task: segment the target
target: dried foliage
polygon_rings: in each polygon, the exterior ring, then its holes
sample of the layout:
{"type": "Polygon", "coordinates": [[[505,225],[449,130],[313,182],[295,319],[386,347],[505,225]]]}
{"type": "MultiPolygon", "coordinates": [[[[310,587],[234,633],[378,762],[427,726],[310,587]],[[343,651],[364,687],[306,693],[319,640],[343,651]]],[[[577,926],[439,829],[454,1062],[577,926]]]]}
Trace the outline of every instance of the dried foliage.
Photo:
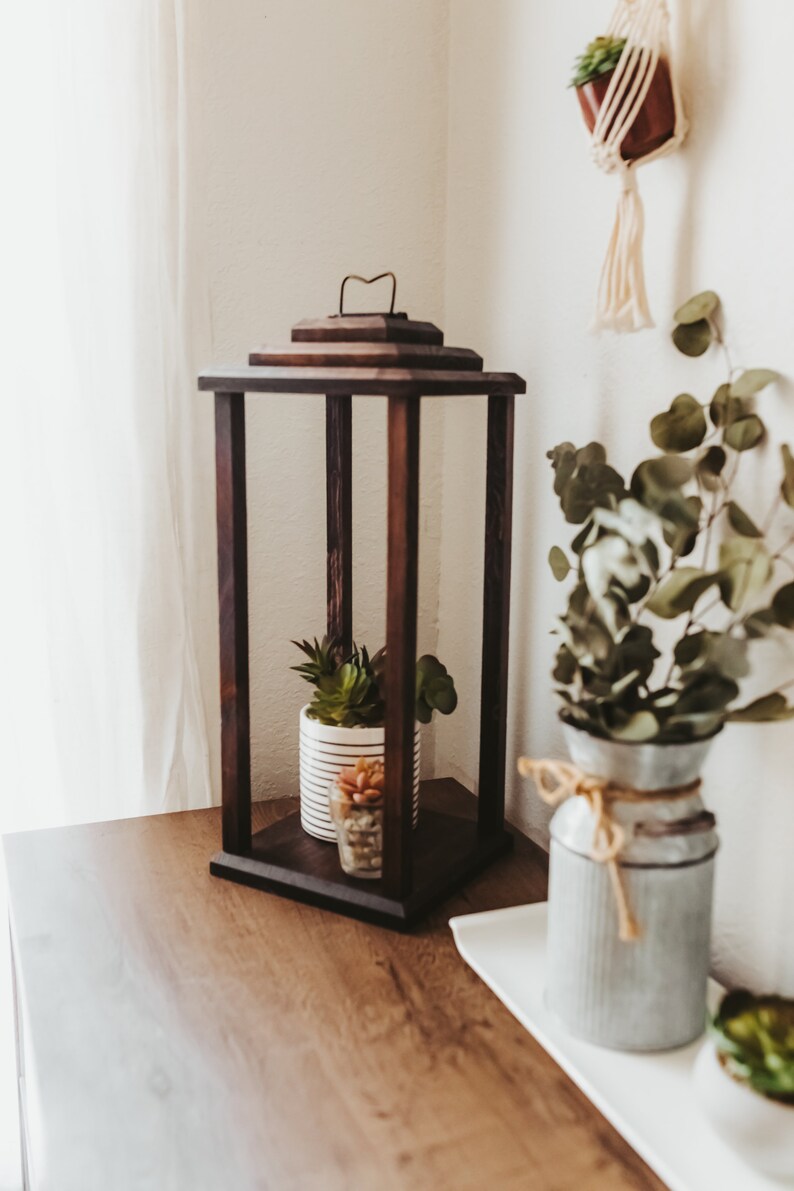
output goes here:
{"type": "MultiPolygon", "coordinates": [[[[567,441],[548,453],[554,472],[554,487],[567,522],[579,528],[568,552],[555,545],[548,558],[555,579],[575,578],[566,612],[560,621],[561,642],[553,671],[565,718],[598,736],[629,741],[679,742],[711,736],[727,721],[786,720],[794,715],[782,687],[738,708],[739,681],[750,673],[750,648],[755,639],[794,629],[794,581],[776,585],[780,565],[794,571],[794,458],[788,445],[781,448],[781,466],[772,505],[762,521],[747,511],[733,497],[741,457],[766,439],[765,427],[755,408],[755,396],[779,378],[771,369],[733,369],[728,358],[728,378],[705,403],[684,392],[650,422],[651,439],[661,453],[640,462],[628,482],[608,463],[605,448],[596,442],[579,449],[567,441]],[[663,661],[657,638],[658,621],[681,621],[680,635],[663,661]]],[[[687,356],[697,356],[722,338],[716,319],[719,297],[709,290],[694,297],[676,312],[673,342],[687,356]]]]}

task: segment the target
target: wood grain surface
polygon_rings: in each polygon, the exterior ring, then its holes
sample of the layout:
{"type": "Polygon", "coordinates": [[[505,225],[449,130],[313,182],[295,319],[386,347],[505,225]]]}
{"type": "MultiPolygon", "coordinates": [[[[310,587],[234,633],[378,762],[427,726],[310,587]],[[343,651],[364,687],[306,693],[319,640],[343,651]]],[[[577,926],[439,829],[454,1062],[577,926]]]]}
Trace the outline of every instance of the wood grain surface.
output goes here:
{"type": "Polygon", "coordinates": [[[224,848],[233,852],[245,851],[251,845],[250,694],[249,690],[247,526],[245,430],[245,397],[240,393],[216,393],[215,402],[216,457],[216,507],[218,558],[222,787],[224,848]]]}
{"type": "Polygon", "coordinates": [[[522,378],[512,373],[489,373],[474,371],[349,367],[270,367],[230,365],[213,368],[200,373],[198,386],[201,391],[255,393],[348,394],[362,396],[408,395],[416,397],[482,395],[507,396],[524,393],[527,386],[522,378]]]}
{"type": "Polygon", "coordinates": [[[385,367],[415,367],[429,369],[482,370],[483,358],[471,349],[423,344],[351,342],[299,342],[280,346],[265,346],[249,352],[249,365],[328,367],[351,366],[380,368],[385,367]]]}
{"type": "MultiPolygon", "coordinates": [[[[206,864],[220,837],[220,810],[205,810],[31,833],[6,839],[12,920],[31,1117],[32,1185],[39,1191],[439,1191],[659,1191],[662,1185],[458,956],[447,923],[451,915],[537,900],[545,895],[545,855],[521,837],[513,854],[493,865],[413,934],[401,935],[210,877],[206,864]]],[[[254,804],[256,830],[294,809],[294,801],[254,804]]]]}

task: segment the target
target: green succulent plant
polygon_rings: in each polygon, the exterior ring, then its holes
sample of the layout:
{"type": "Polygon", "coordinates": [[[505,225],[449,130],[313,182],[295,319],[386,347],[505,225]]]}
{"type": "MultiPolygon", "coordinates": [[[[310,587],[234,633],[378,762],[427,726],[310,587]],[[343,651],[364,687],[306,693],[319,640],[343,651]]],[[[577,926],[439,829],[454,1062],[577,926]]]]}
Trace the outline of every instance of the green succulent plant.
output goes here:
{"type": "MultiPolygon", "coordinates": [[[[755,410],[755,396],[779,378],[771,369],[735,369],[728,358],[728,377],[707,402],[683,393],[650,422],[651,439],[661,453],[640,463],[628,481],[608,463],[605,448],[597,442],[578,449],[566,441],[548,453],[554,472],[554,489],[567,522],[578,527],[568,552],[555,545],[548,559],[556,580],[576,577],[558,631],[562,638],[553,672],[564,718],[597,736],[630,741],[681,742],[713,735],[727,721],[773,721],[794,717],[784,691],[788,683],[742,707],[737,705],[740,681],[750,673],[750,650],[754,639],[794,629],[794,582],[787,581],[774,590],[779,563],[794,569],[794,457],[788,445],[781,448],[782,466],[772,505],[762,520],[752,516],[734,500],[734,484],[743,457],[766,438],[765,426],[755,410]],[[671,649],[661,650],[655,636],[661,622],[677,622],[679,631],[671,649]]],[[[715,315],[720,300],[711,290],[695,296],[676,312],[673,342],[687,356],[701,355],[712,343],[723,344],[715,315]]]]}
{"type": "MultiPolygon", "coordinates": [[[[366,647],[354,646],[351,656],[338,662],[336,644],[325,637],[320,641],[293,641],[309,661],[292,668],[315,688],[307,713],[309,717],[330,726],[349,727],[371,727],[383,725],[385,716],[385,701],[382,693],[385,687],[385,650],[381,649],[371,656],[366,647]]],[[[416,663],[416,719],[423,724],[430,723],[434,710],[445,715],[451,714],[457,706],[457,696],[453,680],[442,663],[432,655],[423,655],[416,663]]]]}
{"type": "Polygon", "coordinates": [[[569,85],[573,87],[580,86],[614,69],[617,65],[626,44],[626,38],[600,36],[591,41],[581,55],[576,59],[573,76],[569,85]]]}
{"type": "Polygon", "coordinates": [[[794,1105],[794,1000],[773,995],[755,996],[745,990],[736,990],[726,995],[710,1024],[710,1032],[724,1067],[735,1078],[762,1095],[794,1105]]]}

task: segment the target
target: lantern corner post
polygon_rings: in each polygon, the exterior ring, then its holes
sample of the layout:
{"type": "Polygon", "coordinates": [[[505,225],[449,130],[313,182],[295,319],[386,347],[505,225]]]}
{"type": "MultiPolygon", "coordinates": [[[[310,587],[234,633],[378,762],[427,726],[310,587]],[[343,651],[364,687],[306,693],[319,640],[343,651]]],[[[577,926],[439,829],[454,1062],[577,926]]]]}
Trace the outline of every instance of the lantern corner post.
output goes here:
{"type": "Polygon", "coordinates": [[[420,393],[401,392],[388,396],[388,513],[386,687],[385,746],[385,809],[383,875],[384,892],[389,898],[404,899],[411,893],[413,884],[412,841],[417,613],[420,393]]]}
{"type": "Polygon", "coordinates": [[[478,808],[478,832],[483,839],[504,831],[510,591],[512,530],[514,427],[514,395],[491,394],[488,398],[482,654],[478,808]]]}
{"type": "Polygon", "coordinates": [[[353,629],[352,606],[352,397],[346,394],[327,394],[326,399],[326,524],[327,546],[327,633],[329,640],[334,641],[336,657],[340,660],[348,657],[352,650],[353,629]]]}
{"type": "Polygon", "coordinates": [[[222,802],[222,844],[224,852],[240,855],[251,849],[250,693],[249,688],[247,538],[245,424],[245,395],[241,392],[216,392],[215,396],[216,490],[220,655],[222,802]]]}

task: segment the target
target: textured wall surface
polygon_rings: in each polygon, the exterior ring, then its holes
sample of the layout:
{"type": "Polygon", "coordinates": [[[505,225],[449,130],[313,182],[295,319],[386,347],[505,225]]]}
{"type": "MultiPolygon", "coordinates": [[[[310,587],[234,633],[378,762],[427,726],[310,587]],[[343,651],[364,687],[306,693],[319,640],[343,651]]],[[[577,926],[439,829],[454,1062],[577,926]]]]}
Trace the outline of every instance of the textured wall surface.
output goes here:
{"type": "MultiPolygon", "coordinates": [[[[564,9],[512,0],[491,4],[458,0],[451,7],[446,324],[451,338],[478,344],[493,365],[522,372],[530,393],[518,402],[509,754],[564,755],[548,678],[555,642],[549,632],[564,600],[545,563],[550,545],[571,540],[552,492],[546,449],[563,439],[604,441],[618,468],[631,469],[650,445],[646,423],[681,390],[706,398],[721,379],[722,362],[715,354],[686,362],[669,343],[669,315],[680,301],[702,288],[715,288],[723,297],[731,350],[737,363],[768,366],[793,375],[794,243],[790,230],[794,183],[786,93],[788,37],[794,32],[794,11],[785,0],[767,0],[762,23],[751,0],[696,0],[671,6],[681,17],[674,33],[693,132],[683,152],[639,172],[646,209],[646,270],[657,328],[629,337],[593,337],[586,332],[617,195],[616,184],[591,165],[575,98],[565,87],[573,58],[606,20],[610,4],[568,0],[564,9]]],[[[730,978],[794,989],[794,870],[790,861],[794,816],[791,779],[794,727],[787,725],[729,727],[714,747],[707,771],[706,797],[719,816],[723,843],[718,870],[716,950],[717,969],[730,978]]],[[[461,680],[463,711],[438,727],[437,747],[441,765],[469,782],[476,772],[476,653],[468,648],[479,628],[479,548],[469,529],[481,516],[483,490],[479,467],[483,415],[473,404],[447,425],[444,446],[444,499],[439,646],[461,680]]],[[[747,508],[765,517],[780,476],[777,447],[743,466],[747,508]]],[[[512,818],[543,839],[548,816],[512,768],[507,801],[512,818]]],[[[788,381],[764,396],[763,412],[775,438],[794,439],[794,390],[788,381]]],[[[776,650],[758,659],[766,683],[794,672],[793,660],[776,650]]]]}
{"type": "MultiPolygon", "coordinates": [[[[306,0],[202,0],[188,12],[191,111],[198,111],[206,215],[211,341],[206,344],[205,361],[243,361],[253,346],[288,341],[291,326],[301,318],[334,313],[341,279],[349,271],[369,276],[390,268],[398,274],[398,309],[442,324],[447,115],[447,5],[445,0],[404,0],[400,5],[353,0],[321,5],[306,0]]],[[[324,401],[320,397],[248,398],[249,558],[253,776],[254,798],[297,793],[297,715],[307,689],[288,667],[299,659],[289,639],[323,633],[325,616],[324,401]]],[[[385,635],[385,402],[379,399],[354,400],[354,628],[357,638],[376,648],[385,635]]],[[[420,649],[436,648],[440,510],[441,409],[423,414],[420,649]]],[[[347,290],[354,309],[381,309],[384,293],[357,293],[347,290]]],[[[423,738],[424,763],[432,766],[432,727],[423,738]]],[[[206,396],[201,417],[211,419],[212,398],[206,396]]],[[[207,483],[212,483],[212,457],[206,454],[207,483]]]]}
{"type": "MultiPolygon", "coordinates": [[[[564,600],[544,562],[551,544],[570,540],[552,492],[545,450],[560,440],[604,440],[618,468],[630,469],[648,446],[648,419],[684,389],[706,397],[722,375],[718,356],[687,362],[668,343],[668,317],[679,301],[700,288],[716,288],[724,300],[731,349],[737,362],[794,373],[790,332],[794,303],[794,164],[788,151],[786,34],[794,33],[794,12],[785,0],[767,0],[764,23],[749,0],[697,0],[676,5],[675,45],[693,131],[682,153],[642,170],[649,296],[659,327],[635,336],[594,338],[586,330],[616,202],[616,184],[591,165],[575,99],[565,88],[572,59],[608,16],[609,4],[572,0],[561,6],[482,0],[343,0],[333,5],[300,0],[230,0],[222,6],[201,0],[188,11],[188,80],[194,177],[206,209],[209,318],[203,361],[239,360],[262,340],[285,339],[299,317],[332,312],[341,275],[394,268],[400,277],[399,308],[443,324],[449,342],[478,348],[491,366],[527,376],[530,394],[518,403],[508,802],[511,816],[542,840],[548,816],[511,768],[518,753],[563,755],[548,674],[555,643],[549,632],[564,600]]],[[[250,399],[249,440],[252,687],[255,797],[294,791],[296,716],[303,690],[287,670],[293,659],[289,637],[322,631],[324,600],[323,418],[316,398],[250,399]]],[[[437,648],[459,682],[460,711],[424,734],[424,765],[472,783],[476,774],[482,563],[484,404],[472,398],[424,414],[423,438],[420,648],[437,648]]],[[[732,726],[712,750],[706,796],[720,816],[723,846],[718,873],[716,956],[720,972],[794,989],[794,882],[788,854],[794,826],[790,782],[793,728],[732,726]]],[[[356,402],[356,634],[377,644],[384,634],[385,480],[384,403],[356,402]]],[[[766,511],[778,458],[772,451],[746,465],[746,506],[762,517],[766,511]]],[[[793,391],[788,382],[763,397],[765,416],[775,436],[794,439],[793,391]]],[[[208,484],[212,483],[211,402],[206,398],[202,444],[208,484]]],[[[787,659],[771,655],[762,664],[766,678],[786,672],[787,659]]],[[[207,698],[217,708],[215,663],[206,662],[207,698]]]]}

